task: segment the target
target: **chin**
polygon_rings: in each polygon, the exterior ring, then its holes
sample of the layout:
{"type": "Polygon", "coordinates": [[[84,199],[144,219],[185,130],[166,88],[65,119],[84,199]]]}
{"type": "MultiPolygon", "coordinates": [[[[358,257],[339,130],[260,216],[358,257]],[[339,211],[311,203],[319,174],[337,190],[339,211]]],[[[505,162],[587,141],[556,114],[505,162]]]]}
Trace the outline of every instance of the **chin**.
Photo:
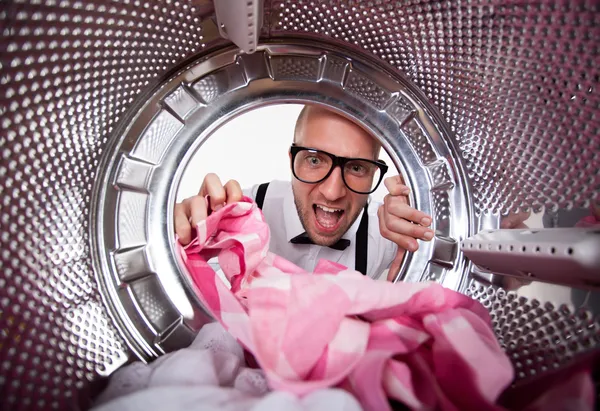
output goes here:
{"type": "Polygon", "coordinates": [[[345,228],[338,228],[335,232],[331,233],[322,233],[318,230],[313,227],[310,231],[307,231],[307,233],[313,242],[318,245],[325,246],[330,246],[334,244],[342,238],[343,234],[347,231],[347,227],[345,228]]]}

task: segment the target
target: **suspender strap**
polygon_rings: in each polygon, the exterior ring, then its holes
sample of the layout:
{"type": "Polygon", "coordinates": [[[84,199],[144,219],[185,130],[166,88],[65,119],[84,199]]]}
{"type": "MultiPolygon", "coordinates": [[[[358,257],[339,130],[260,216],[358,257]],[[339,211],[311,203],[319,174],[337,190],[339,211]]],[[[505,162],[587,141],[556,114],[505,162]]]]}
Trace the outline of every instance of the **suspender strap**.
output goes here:
{"type": "Polygon", "coordinates": [[[255,201],[258,207],[258,208],[262,210],[263,205],[267,189],[269,185],[269,183],[264,183],[260,185],[257,191],[257,192],[255,201]]]}
{"type": "Polygon", "coordinates": [[[368,204],[366,204],[363,213],[356,236],[355,255],[355,269],[365,275],[367,271],[367,261],[368,253],[367,255],[368,225],[368,214],[367,210],[368,204]]]}

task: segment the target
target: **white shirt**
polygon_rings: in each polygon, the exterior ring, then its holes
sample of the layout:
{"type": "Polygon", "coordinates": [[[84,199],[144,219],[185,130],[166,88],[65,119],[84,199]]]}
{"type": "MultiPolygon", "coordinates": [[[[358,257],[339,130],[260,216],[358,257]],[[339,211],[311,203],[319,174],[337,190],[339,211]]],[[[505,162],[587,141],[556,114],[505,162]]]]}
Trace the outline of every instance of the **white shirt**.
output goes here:
{"type": "MultiPolygon", "coordinates": [[[[291,239],[305,232],[298,215],[293,196],[291,181],[275,181],[271,181],[266,192],[262,210],[270,229],[271,235],[269,250],[309,272],[313,272],[316,264],[320,259],[324,259],[339,263],[349,268],[355,269],[355,258],[356,234],[359,226],[363,211],[349,229],[342,237],[352,242],[345,250],[341,251],[318,245],[302,245],[289,243],[291,239]]],[[[367,209],[368,215],[368,235],[367,274],[373,278],[380,279],[389,267],[397,252],[397,245],[381,236],[379,229],[377,211],[381,203],[370,201],[367,209]]],[[[245,196],[255,199],[259,184],[243,191],[245,196]]]]}

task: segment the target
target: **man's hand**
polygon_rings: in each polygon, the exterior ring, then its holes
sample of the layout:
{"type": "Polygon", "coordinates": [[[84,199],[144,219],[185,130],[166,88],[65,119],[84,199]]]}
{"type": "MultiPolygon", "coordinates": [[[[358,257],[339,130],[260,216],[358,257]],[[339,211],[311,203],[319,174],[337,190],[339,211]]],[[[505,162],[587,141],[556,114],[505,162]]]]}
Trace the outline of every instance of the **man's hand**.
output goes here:
{"type": "Polygon", "coordinates": [[[192,227],[195,227],[199,221],[205,220],[211,211],[216,211],[221,208],[226,204],[237,202],[241,200],[243,195],[240,185],[237,181],[231,180],[223,186],[219,178],[216,174],[210,173],[205,176],[198,195],[186,199],[176,205],[174,210],[175,230],[181,244],[186,245],[191,241],[192,227]],[[206,198],[208,195],[208,203],[206,198]]]}
{"type": "Polygon", "coordinates": [[[434,231],[428,228],[431,224],[432,218],[426,214],[411,207],[408,203],[408,196],[410,189],[405,185],[401,175],[385,178],[384,183],[389,192],[384,199],[384,204],[379,208],[378,212],[380,231],[382,236],[398,245],[398,251],[396,256],[390,267],[388,274],[388,280],[394,279],[398,273],[406,250],[412,251],[416,251],[418,247],[417,239],[429,241],[434,237],[434,231]]]}
{"type": "Polygon", "coordinates": [[[532,214],[529,212],[522,212],[518,213],[511,213],[506,216],[501,218],[500,229],[519,229],[528,228],[525,222],[530,216],[532,214]]]}

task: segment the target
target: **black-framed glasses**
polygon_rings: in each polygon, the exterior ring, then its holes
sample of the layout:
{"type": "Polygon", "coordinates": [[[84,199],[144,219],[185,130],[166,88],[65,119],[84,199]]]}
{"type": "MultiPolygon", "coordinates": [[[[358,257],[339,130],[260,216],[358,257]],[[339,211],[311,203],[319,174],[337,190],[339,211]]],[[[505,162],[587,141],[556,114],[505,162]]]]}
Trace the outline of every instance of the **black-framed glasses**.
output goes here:
{"type": "Polygon", "coordinates": [[[328,178],[336,166],[340,166],[342,178],[346,186],[352,191],[359,194],[369,194],[375,191],[381,182],[388,169],[387,165],[382,160],[374,161],[369,159],[340,157],[324,151],[300,146],[294,144],[290,147],[292,170],[294,177],[303,182],[314,184],[319,183],[328,178]]]}

